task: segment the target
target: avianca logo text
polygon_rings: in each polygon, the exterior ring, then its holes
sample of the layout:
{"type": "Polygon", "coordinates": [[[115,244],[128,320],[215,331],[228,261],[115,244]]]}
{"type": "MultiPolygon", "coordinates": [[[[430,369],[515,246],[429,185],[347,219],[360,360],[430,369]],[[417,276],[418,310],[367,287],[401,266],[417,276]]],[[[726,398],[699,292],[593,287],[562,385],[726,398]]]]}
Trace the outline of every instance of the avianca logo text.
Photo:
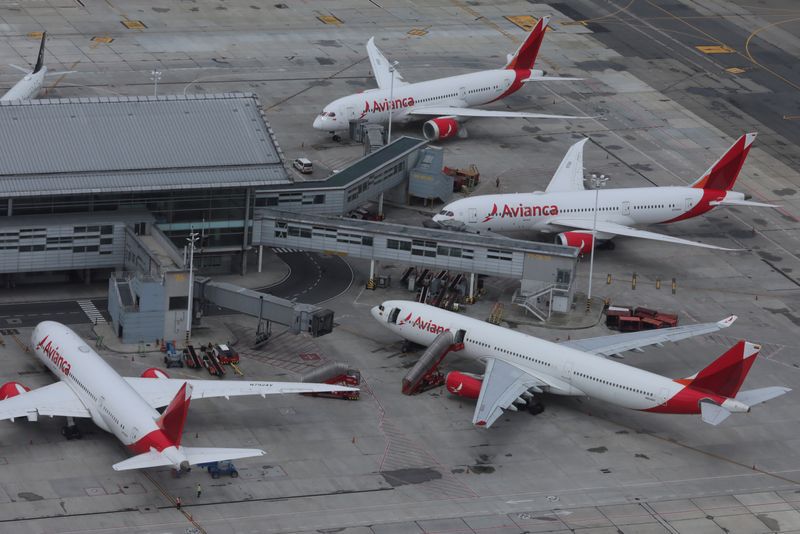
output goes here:
{"type": "Polygon", "coordinates": [[[409,97],[407,98],[401,98],[390,101],[387,97],[381,102],[374,99],[371,106],[369,101],[365,101],[365,107],[361,114],[361,119],[368,113],[384,112],[389,110],[391,103],[391,109],[394,110],[401,108],[414,106],[415,102],[413,97],[409,97]]]}
{"type": "Polygon", "coordinates": [[[48,341],[48,336],[46,336],[37,344],[36,349],[42,348],[43,351],[54,364],[65,376],[69,376],[71,365],[59,352],[58,347],[54,346],[52,341],[48,341]],[[43,347],[46,340],[47,344],[43,347]]]}
{"type": "Polygon", "coordinates": [[[501,211],[495,202],[491,212],[485,218],[483,222],[487,222],[496,217],[507,218],[541,216],[549,216],[558,214],[559,210],[556,205],[544,206],[533,205],[527,206],[520,204],[515,207],[505,204],[501,211]]]}
{"type": "Polygon", "coordinates": [[[418,317],[411,322],[412,313],[410,313],[403,320],[398,323],[401,325],[410,322],[412,327],[435,334],[438,334],[445,331],[449,331],[449,328],[437,324],[430,320],[425,320],[421,317],[418,317]]]}

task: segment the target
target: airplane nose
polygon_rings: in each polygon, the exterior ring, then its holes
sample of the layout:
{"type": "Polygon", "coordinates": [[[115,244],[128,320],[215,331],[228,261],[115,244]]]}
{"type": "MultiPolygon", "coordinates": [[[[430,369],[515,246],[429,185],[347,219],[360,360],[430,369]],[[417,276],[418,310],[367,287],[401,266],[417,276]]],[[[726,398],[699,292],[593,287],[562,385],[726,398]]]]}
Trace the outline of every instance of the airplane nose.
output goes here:
{"type": "Polygon", "coordinates": [[[322,117],[320,116],[318,116],[314,119],[313,124],[313,128],[317,129],[321,129],[322,127],[322,117]]]}

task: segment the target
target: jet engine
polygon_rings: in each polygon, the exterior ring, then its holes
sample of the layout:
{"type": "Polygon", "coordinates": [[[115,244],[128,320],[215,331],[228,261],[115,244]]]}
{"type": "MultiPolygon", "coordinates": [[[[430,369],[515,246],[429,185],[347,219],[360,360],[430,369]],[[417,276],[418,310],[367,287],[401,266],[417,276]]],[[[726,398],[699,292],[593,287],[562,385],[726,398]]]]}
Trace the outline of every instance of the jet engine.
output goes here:
{"type": "Polygon", "coordinates": [[[0,386],[0,400],[5,400],[16,396],[24,393],[29,391],[31,389],[15,381],[10,381],[12,382],[7,382],[0,386]]]}
{"type": "Polygon", "coordinates": [[[446,377],[445,384],[448,391],[457,396],[472,399],[476,399],[479,397],[482,384],[482,379],[469,374],[456,371],[451,371],[446,377]]]}
{"type": "Polygon", "coordinates": [[[423,133],[426,139],[433,141],[447,139],[456,136],[459,131],[459,124],[457,120],[451,117],[442,117],[429,120],[423,124],[423,133]]]}
{"type": "Polygon", "coordinates": [[[142,378],[170,378],[168,374],[164,371],[158,368],[147,368],[141,375],[142,378]]]}
{"type": "Polygon", "coordinates": [[[565,232],[557,235],[558,240],[562,245],[580,248],[580,254],[584,254],[591,251],[591,248],[593,244],[593,237],[591,233],[583,232],[565,232]]]}

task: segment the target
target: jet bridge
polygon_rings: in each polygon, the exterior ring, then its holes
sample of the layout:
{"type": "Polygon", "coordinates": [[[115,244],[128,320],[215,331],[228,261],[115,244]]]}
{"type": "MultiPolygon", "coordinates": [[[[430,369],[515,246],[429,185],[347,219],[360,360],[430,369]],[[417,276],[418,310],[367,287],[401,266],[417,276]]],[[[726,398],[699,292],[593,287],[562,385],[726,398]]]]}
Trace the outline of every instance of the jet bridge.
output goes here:
{"type": "MultiPolygon", "coordinates": [[[[200,278],[195,281],[195,296],[202,304],[204,310],[210,304],[259,318],[259,333],[261,333],[262,322],[280,324],[289,327],[292,333],[308,332],[315,338],[332,332],[334,315],[332,310],[320,308],[314,305],[298,303],[228,283],[214,281],[209,278],[200,278]]],[[[262,341],[267,339],[262,337],[262,341]]]]}

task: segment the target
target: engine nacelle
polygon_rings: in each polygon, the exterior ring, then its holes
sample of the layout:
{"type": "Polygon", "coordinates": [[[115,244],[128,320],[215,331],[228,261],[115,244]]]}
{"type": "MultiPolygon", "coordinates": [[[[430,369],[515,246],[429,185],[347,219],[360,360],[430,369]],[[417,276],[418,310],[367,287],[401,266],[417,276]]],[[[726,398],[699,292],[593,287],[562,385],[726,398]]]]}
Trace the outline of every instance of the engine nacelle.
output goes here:
{"type": "Polygon", "coordinates": [[[575,247],[580,249],[580,254],[584,254],[591,251],[591,249],[594,243],[592,234],[585,232],[565,232],[557,235],[557,237],[561,244],[567,246],[575,247]]]}
{"type": "Polygon", "coordinates": [[[441,118],[436,118],[428,121],[423,124],[423,133],[426,139],[433,141],[447,139],[456,136],[459,131],[459,124],[456,119],[449,117],[443,117],[441,118]]]}
{"type": "Polygon", "coordinates": [[[447,376],[445,381],[446,389],[451,393],[457,396],[472,399],[478,399],[482,384],[482,380],[472,375],[455,371],[451,371],[447,376]]]}
{"type": "Polygon", "coordinates": [[[168,374],[164,371],[158,368],[147,368],[141,375],[142,378],[170,378],[168,374]]]}
{"type": "Polygon", "coordinates": [[[0,400],[5,400],[19,395],[29,391],[31,389],[15,381],[11,381],[3,384],[0,388],[0,400]]]}

